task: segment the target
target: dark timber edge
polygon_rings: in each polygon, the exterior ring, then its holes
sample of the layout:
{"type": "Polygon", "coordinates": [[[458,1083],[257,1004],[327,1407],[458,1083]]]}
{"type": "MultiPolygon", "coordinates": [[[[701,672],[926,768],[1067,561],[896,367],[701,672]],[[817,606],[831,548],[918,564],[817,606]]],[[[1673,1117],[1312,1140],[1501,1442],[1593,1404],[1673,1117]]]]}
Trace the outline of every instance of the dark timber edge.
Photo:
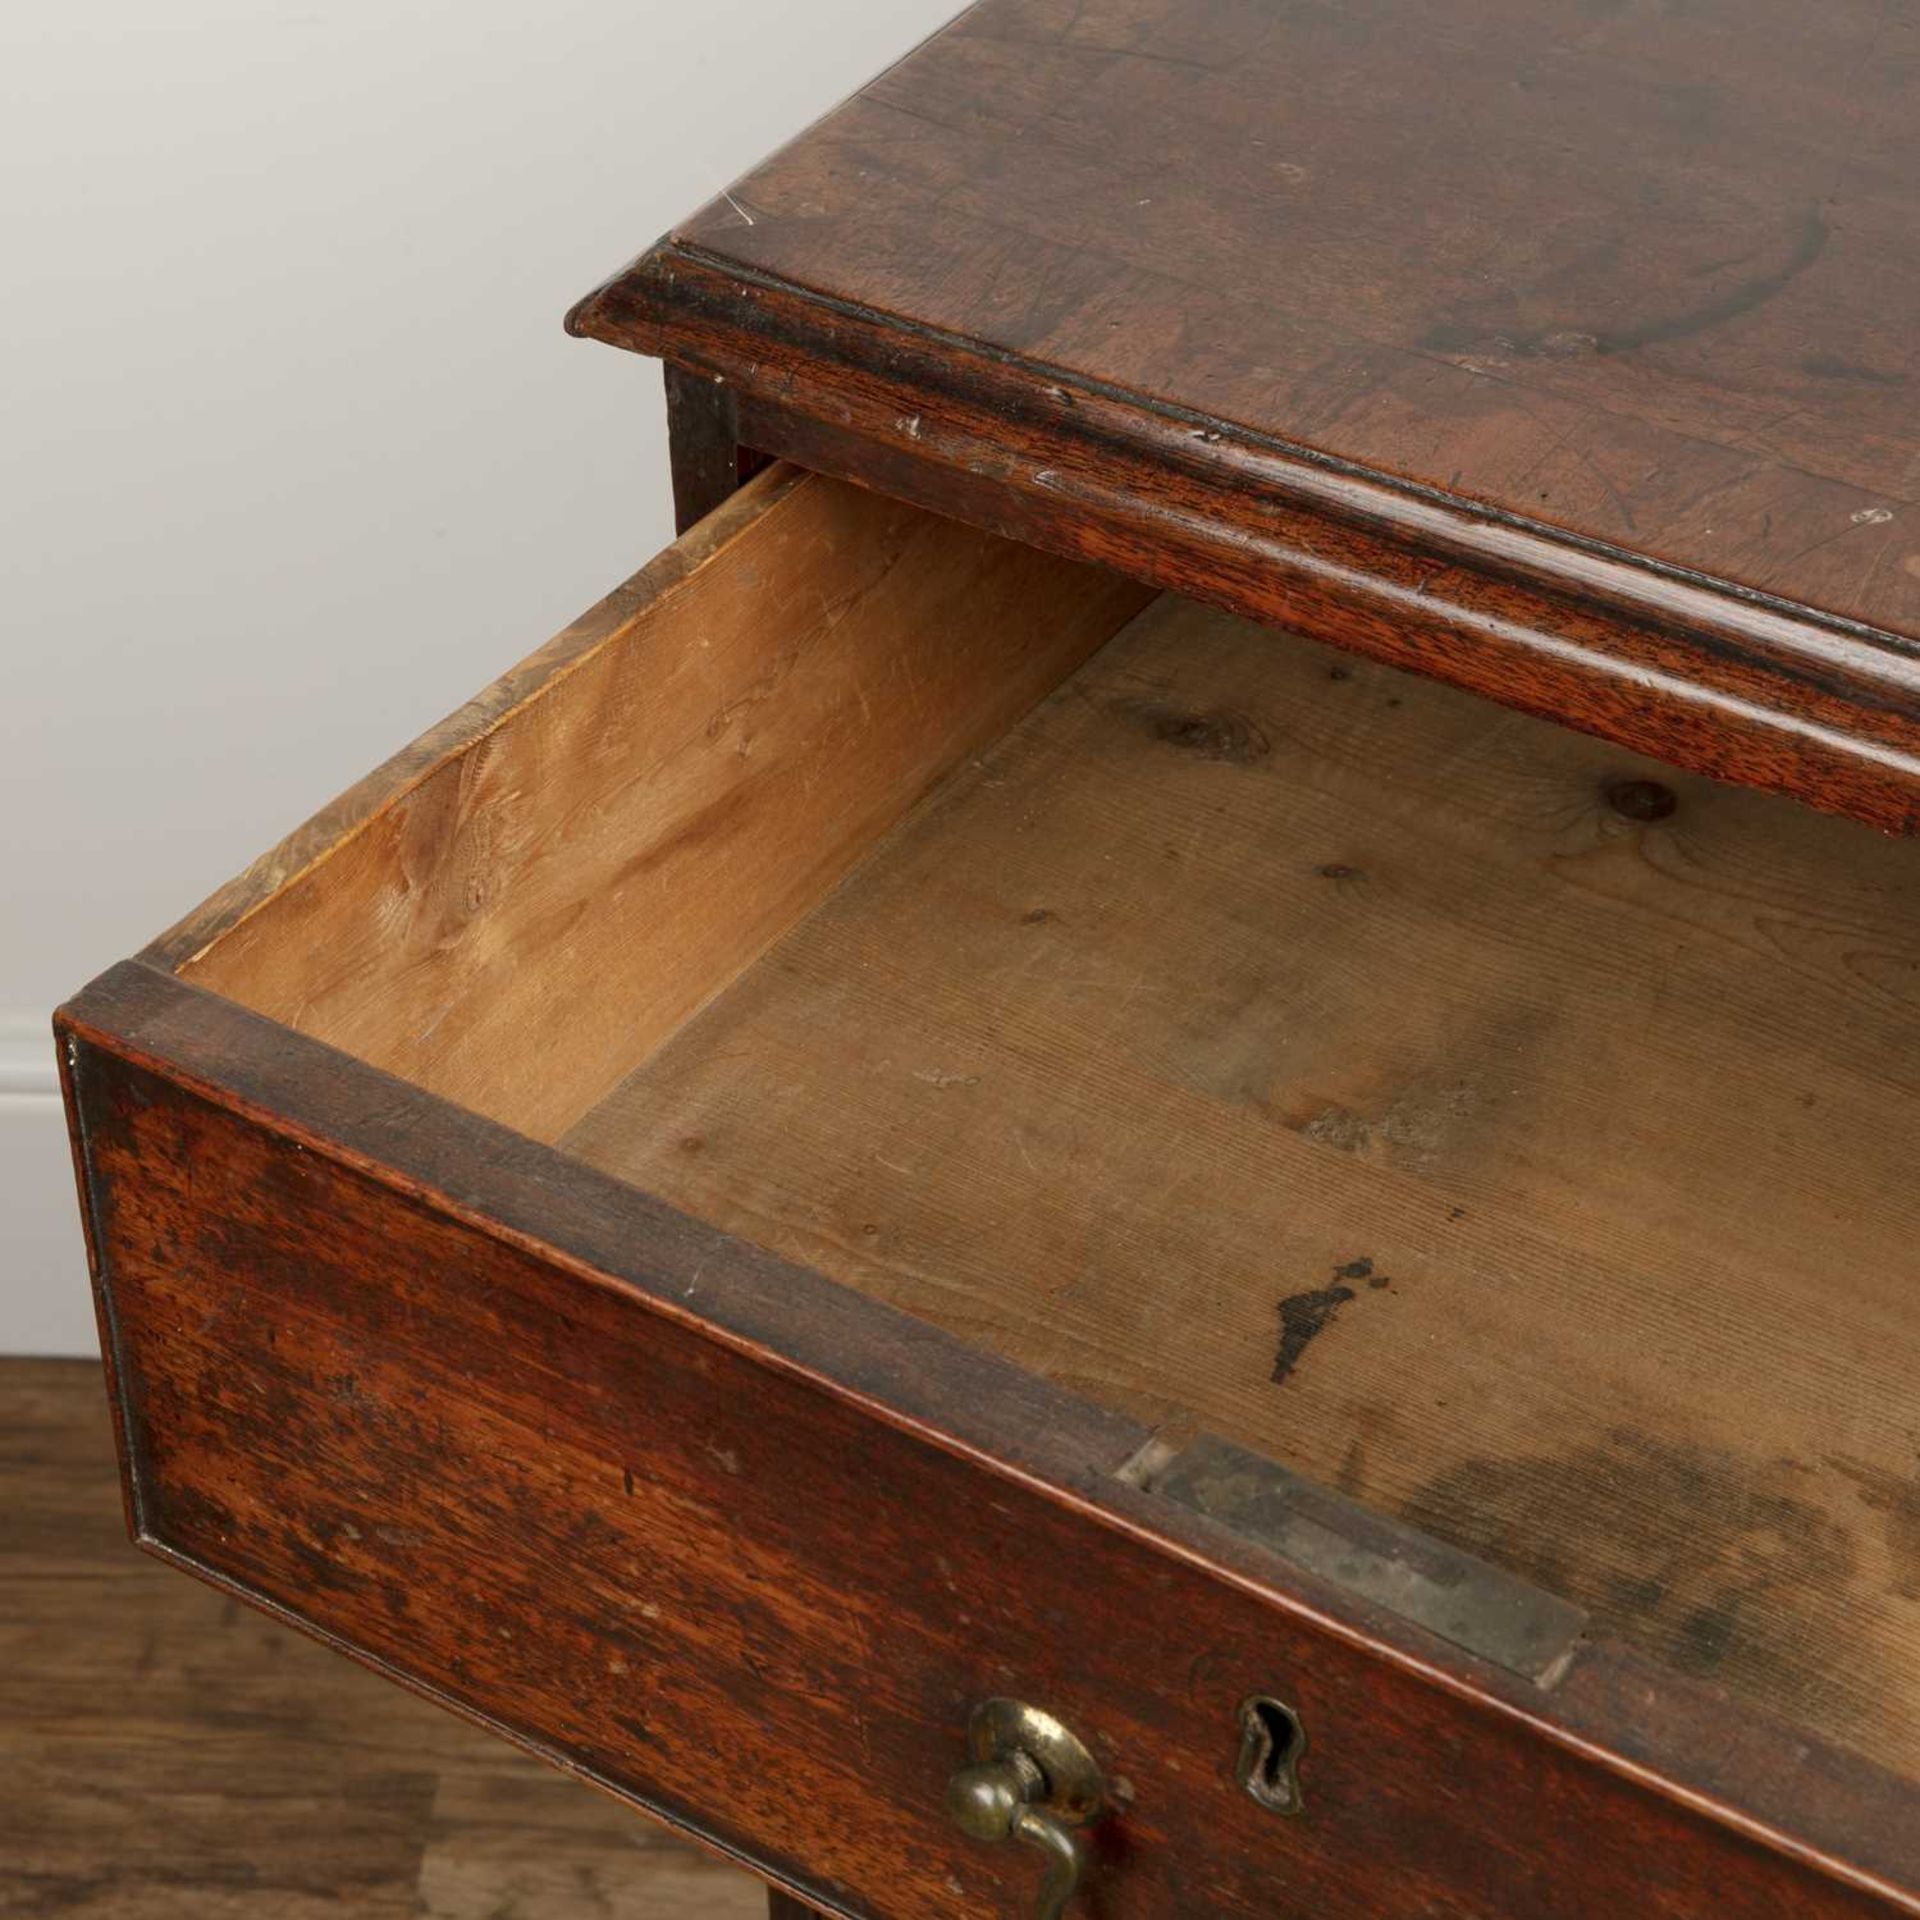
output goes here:
{"type": "Polygon", "coordinates": [[[1099,561],[1163,587],[1433,676],[1711,776],[1781,792],[1898,835],[1920,826],[1920,649],[1908,640],[1347,466],[1247,430],[813,292],[669,241],[575,307],[569,331],[667,359],[690,375],[730,384],[736,434],[755,446],[1064,554],[1099,561]]]}
{"type": "MultiPolygon", "coordinates": [[[[331,1241],[343,1206],[388,1208],[363,1258],[437,1274],[429,1242],[457,1241],[462,1280],[448,1302],[490,1298],[483,1265],[530,1262],[568,1295],[581,1364],[594,1360],[587,1320],[713,1354],[712,1362],[764,1384],[729,1391],[803,1402],[876,1472],[896,1473],[909,1514],[954,1499],[952,1473],[998,1486],[988,1508],[1057,1543],[1017,1571],[1037,1591],[1059,1581],[1058,1607],[1097,1616],[1070,1669],[1102,1704],[1146,1691],[1152,1713],[1186,1713],[1143,1648],[1127,1653],[1151,1588],[1187,1632],[1294,1656],[1378,1719],[1369,1738],[1450,1755],[1449,1815],[1523,1850],[1579,1844],[1587,1888],[1556,1912],[1587,1914],[1627,1886],[1646,1892],[1646,1912],[1694,1914],[1686,1888],[1711,1885],[1724,1915],[1920,1913],[1920,1846],[1908,1783],[1607,1644],[1584,1644],[1551,1690],[1486,1664],[1119,1476],[1147,1437],[1142,1429],[818,1275],[793,1267],[547,1149],[151,968],[128,961],[102,977],[59,1014],[100,1288],[114,1332],[119,1411],[135,1529],[143,1542],[260,1599],[259,1586],[204,1551],[179,1553],[159,1522],[142,1354],[118,1326],[120,1258],[162,1275],[182,1273],[143,1127],[194,1129],[230,1158],[265,1162],[225,1196],[204,1153],[174,1171],[208,1221],[201,1259],[251,1274],[244,1232],[281,1235],[284,1213],[305,1210],[331,1241]],[[1520,1800],[1555,1832],[1508,1834],[1520,1800]],[[422,1250],[393,1249],[388,1222],[422,1250]]],[[[634,1788],[432,1674],[405,1678],[684,1826],[691,1820],[634,1788]]],[[[1426,1804],[1421,1781],[1373,1781],[1348,1808],[1362,1822],[1426,1804]]],[[[312,1271],[299,1248],[274,1256],[291,1285],[312,1271]]],[[[313,1631],[332,1634],[323,1598],[313,1631]]]]}
{"type": "Polygon", "coordinates": [[[768,1895],[768,1920],[819,1920],[818,1911],[775,1889],[770,1889],[768,1895]]]}
{"type": "Polygon", "coordinates": [[[664,368],[668,435],[676,535],[684,535],[768,463],[767,457],[741,445],[734,392],[724,381],[697,376],[670,364],[664,368]]]}

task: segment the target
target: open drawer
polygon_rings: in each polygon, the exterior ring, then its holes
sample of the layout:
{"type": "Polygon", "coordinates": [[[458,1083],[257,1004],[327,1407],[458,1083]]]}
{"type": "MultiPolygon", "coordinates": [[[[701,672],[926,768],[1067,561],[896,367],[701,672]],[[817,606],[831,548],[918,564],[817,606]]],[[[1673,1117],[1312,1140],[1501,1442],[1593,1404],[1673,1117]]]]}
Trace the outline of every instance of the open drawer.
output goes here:
{"type": "Polygon", "coordinates": [[[59,1020],[138,1538],[732,1853],[831,1912],[913,1918],[1030,1911],[1039,1860],[956,1833],[941,1804],[980,1702],[1022,1698],[1077,1731],[1104,1775],[1107,1815],[1087,1830],[1083,1911],[1103,1915],[1766,1915],[1920,1911],[1911,1781],[1920,1765],[1920,1193],[1911,1175],[1920,1033],[1920,899],[1912,848],[1616,749],[788,467],[765,474],[584,620],[348,795],[59,1020]]]}

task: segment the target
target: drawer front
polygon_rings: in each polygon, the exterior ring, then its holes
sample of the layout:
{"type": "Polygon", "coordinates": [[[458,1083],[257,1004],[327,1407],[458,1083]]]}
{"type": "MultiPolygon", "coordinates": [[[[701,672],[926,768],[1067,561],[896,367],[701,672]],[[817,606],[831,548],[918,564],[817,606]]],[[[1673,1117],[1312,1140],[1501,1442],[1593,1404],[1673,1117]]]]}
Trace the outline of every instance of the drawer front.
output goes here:
{"type": "Polygon", "coordinates": [[[1141,1435],[830,1283],[756,1253],[541,1148],[147,968],[109,974],[68,1013],[68,1063],[136,1532],[146,1545],[268,1606],[802,1891],[826,1911],[897,1918],[1029,1913],[1039,1870],[1023,1850],[979,1847],[948,1827],[941,1800],[975,1702],[1015,1694],[1057,1714],[1093,1748],[1124,1811],[1098,1828],[1085,1911],[1118,1920],[1163,1916],[1839,1915],[1890,1910],[1873,1892],[1840,1883],[1587,1758],[1507,1707],[1386,1656],[1287,1597],[1145,1535],[1092,1503],[1141,1435]],[[1235,1786],[1239,1702],[1256,1693],[1285,1699],[1308,1729],[1304,1816],[1279,1818],[1235,1786]],[[964,1439],[1004,1432],[998,1464],[964,1439]]]}

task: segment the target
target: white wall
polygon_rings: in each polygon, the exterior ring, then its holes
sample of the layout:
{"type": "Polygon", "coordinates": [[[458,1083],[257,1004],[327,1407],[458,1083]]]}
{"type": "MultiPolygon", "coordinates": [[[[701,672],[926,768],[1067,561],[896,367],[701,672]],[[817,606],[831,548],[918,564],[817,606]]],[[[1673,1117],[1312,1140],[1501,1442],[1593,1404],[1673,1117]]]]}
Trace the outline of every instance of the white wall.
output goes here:
{"type": "Polygon", "coordinates": [[[561,335],[569,302],[957,9],[957,0],[140,0],[66,0],[61,6],[0,6],[0,1308],[0,1352],[89,1352],[94,1343],[45,1018],[59,998],[151,936],[305,815],[565,621],[671,537],[657,367],[561,335]]]}

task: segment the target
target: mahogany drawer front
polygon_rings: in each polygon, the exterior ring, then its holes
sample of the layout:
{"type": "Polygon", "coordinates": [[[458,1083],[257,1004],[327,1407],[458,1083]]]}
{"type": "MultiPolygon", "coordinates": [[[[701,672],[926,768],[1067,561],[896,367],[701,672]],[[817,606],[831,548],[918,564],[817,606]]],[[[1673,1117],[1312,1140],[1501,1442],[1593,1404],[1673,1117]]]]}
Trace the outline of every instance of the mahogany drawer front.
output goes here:
{"type": "Polygon", "coordinates": [[[953,1834],[940,1809],[971,1704],[1000,1693],[1036,1699],[1084,1732],[1127,1804],[1098,1834],[1097,1913],[1266,1915],[1287,1904],[1326,1915],[1757,1915],[1874,1912],[1880,1905],[1713,1824],[1319,1621],[1287,1598],[1137,1533],[1086,1503],[1140,1437],[896,1317],[861,1313],[826,1283],[747,1252],[590,1174],[556,1188],[539,1149],[397,1086],[370,1112],[363,1074],[310,1043],[270,1041],[253,1017],[127,969],[83,1008],[74,1069],[126,1432],[134,1522],[142,1540],[786,1880],[829,1911],[891,1916],[1026,1912],[1034,1869],[953,1834]],[[1297,1707],[1313,1741],[1306,1817],[1278,1820],[1235,1787],[1238,1703],[1271,1692],[1297,1707]],[[1080,1488],[1039,1485],[911,1422],[948,1423],[956,1402],[1010,1451],[1083,1467],[1080,1488]],[[807,1376],[808,1348],[832,1353],[835,1382],[807,1376]]]}
{"type": "MultiPolygon", "coordinates": [[[[1390,1274],[1361,1257],[1277,1304],[1264,1274],[1236,1281],[1247,1235],[1293,1233],[1310,1263],[1350,1228],[1415,1237],[1448,1211],[1440,1147],[1390,1114],[1374,1142],[1250,1097],[1212,1027],[1141,992],[1155,969],[1205,968],[1216,916],[1268,953],[1272,916],[1308,926],[1367,875],[1269,827],[1352,810],[1339,768],[1401,738],[1411,767],[1479,768],[1489,814],[1550,778],[1443,706],[1408,715],[1396,690],[1094,572],[829,481],[775,470],[613,598],[62,1013],[77,1148],[137,1536],[848,1915],[1025,1913],[1038,1867],[955,1833],[942,1808],[978,1702],[1024,1698],[1080,1733],[1111,1785],[1081,1907],[1096,1914],[1715,1915],[1920,1911],[1905,1782],[1832,1744],[1844,1690],[1810,1691],[1807,1729],[1677,1676],[1549,1609],[1543,1647],[1388,1601],[1425,1562],[1400,1510],[1324,1555],[1174,1490],[1196,1429],[1306,1465],[1364,1379],[1328,1327],[1390,1274]],[[1122,1374],[1100,1377],[1086,1328],[1129,1311],[1132,1262],[1177,1299],[1260,1323],[1258,1420],[1168,1342],[1130,1334],[1122,1374]],[[1307,1730],[1300,1817],[1278,1816],[1238,1782],[1243,1702],[1282,1700],[1307,1730]],[[1232,1094],[1226,1119],[1138,1073],[1175,1042],[1232,1094]],[[1178,1196],[1130,1239],[1097,1237],[1123,1186],[1178,1196]],[[1239,1253],[1222,1237],[1251,1155],[1298,1187],[1251,1194],[1239,1253]],[[1254,876],[1217,910],[1207,848],[1234,847],[1254,876]],[[1186,894],[1107,878],[1190,862],[1186,894]],[[1357,1540],[1378,1578],[1327,1576],[1357,1540]],[[1079,1065],[1051,1047],[1093,1008],[1079,1065]],[[1122,1116],[1088,1147],[1085,1111],[1122,1116]]],[[[1517,1217],[1517,1190],[1475,1193],[1461,1271],[1504,1260],[1549,1291],[1558,1264],[1603,1294],[1608,1270],[1517,1217]]],[[[1371,1023],[1373,985],[1324,934],[1264,961],[1319,1004],[1339,1049],[1371,1023]]],[[[1786,871],[1855,866],[1853,911],[1883,913],[1884,866],[1821,821],[1779,842],[1786,871]]],[[[1870,1565],[1832,1603],[1893,1643],[1901,1621],[1859,1599],[1870,1565]]],[[[1898,1014],[1874,1003],[1845,1058],[1886,1047],[1898,1014]]],[[[1430,858],[1478,875],[1491,863],[1441,834],[1430,858]]],[[[1275,987],[1225,984],[1278,1031],[1275,987]]],[[[1555,852],[1605,876],[1609,840],[1555,852]]],[[[1632,1380],[1650,1396],[1675,1377],[1656,1354],[1632,1380]]],[[[1617,1181],[1654,1178],[1656,1151],[1621,1160],[1617,1181]]],[[[1427,1586],[1478,1580],[1456,1556],[1427,1586]]]]}

